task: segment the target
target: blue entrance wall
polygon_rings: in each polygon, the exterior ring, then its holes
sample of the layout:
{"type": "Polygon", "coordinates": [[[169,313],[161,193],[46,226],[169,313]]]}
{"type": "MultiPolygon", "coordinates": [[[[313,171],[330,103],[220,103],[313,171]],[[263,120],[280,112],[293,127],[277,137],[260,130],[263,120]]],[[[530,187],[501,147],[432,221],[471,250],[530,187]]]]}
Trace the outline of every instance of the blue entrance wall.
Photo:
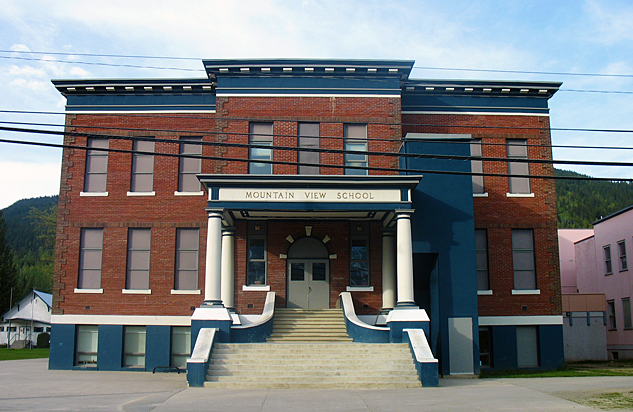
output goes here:
{"type": "MultiPolygon", "coordinates": [[[[492,350],[492,366],[491,370],[513,370],[518,369],[517,358],[517,345],[516,330],[517,326],[512,325],[508,326],[491,326],[492,350]]],[[[564,366],[564,356],[563,325],[538,325],[538,337],[539,369],[550,370],[559,368],[564,366]]]]}
{"type": "Polygon", "coordinates": [[[146,344],[145,369],[149,371],[153,370],[156,367],[167,367],[171,365],[171,326],[166,326],[148,325],[146,328],[146,344]]]}
{"type": "MultiPolygon", "coordinates": [[[[423,173],[424,175],[412,196],[412,208],[416,210],[412,217],[413,253],[437,253],[437,270],[433,270],[430,279],[430,307],[428,311],[431,320],[430,343],[433,352],[440,362],[440,374],[450,374],[449,356],[448,319],[454,317],[471,317],[473,321],[473,355],[475,367],[474,373],[479,373],[477,289],[473,209],[472,180],[471,175],[458,175],[423,173]]],[[[403,149],[405,153],[453,155],[470,156],[470,135],[450,135],[456,138],[439,138],[434,134],[427,139],[406,139],[403,149]]],[[[424,158],[402,158],[403,166],[409,169],[470,172],[471,166],[469,161],[424,158]]],[[[421,174],[414,171],[409,174],[421,174]]]]}
{"type": "Polygon", "coordinates": [[[123,325],[98,325],[98,332],[97,369],[99,370],[116,371],[121,370],[122,366],[123,346],[123,325]]]}

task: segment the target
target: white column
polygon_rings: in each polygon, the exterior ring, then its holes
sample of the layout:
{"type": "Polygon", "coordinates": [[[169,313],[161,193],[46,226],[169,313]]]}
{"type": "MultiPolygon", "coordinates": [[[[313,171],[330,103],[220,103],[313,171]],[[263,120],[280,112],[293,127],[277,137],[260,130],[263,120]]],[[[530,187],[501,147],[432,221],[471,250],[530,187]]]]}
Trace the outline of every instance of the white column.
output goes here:
{"type": "Polygon", "coordinates": [[[411,223],[411,218],[412,210],[396,211],[397,227],[397,307],[416,307],[414,300],[413,273],[412,242],[411,223]]]}
{"type": "Polygon", "coordinates": [[[222,210],[208,210],[207,247],[205,277],[205,293],[204,304],[207,306],[222,306],[221,291],[221,265],[222,243],[222,210]]]}
{"type": "Polygon", "coordinates": [[[391,231],[384,231],[382,241],[382,286],[383,290],[382,301],[382,309],[394,309],[396,302],[396,264],[395,233],[391,231]]]}
{"type": "Polygon", "coordinates": [[[228,228],[222,231],[222,247],[221,270],[221,295],[222,301],[225,307],[230,309],[234,309],[234,228],[228,228]]]}

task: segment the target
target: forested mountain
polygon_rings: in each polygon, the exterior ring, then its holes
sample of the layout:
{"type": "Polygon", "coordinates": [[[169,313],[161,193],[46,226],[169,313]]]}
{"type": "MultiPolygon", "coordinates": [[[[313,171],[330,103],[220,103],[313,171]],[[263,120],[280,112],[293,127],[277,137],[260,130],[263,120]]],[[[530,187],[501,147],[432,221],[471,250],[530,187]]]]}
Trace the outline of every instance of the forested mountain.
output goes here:
{"type": "MultiPolygon", "coordinates": [[[[591,228],[594,221],[630,206],[633,205],[633,184],[624,182],[595,181],[587,180],[556,180],[558,219],[558,228],[591,228]]],[[[555,176],[588,176],[569,171],[555,169],[555,176]]]]}
{"type": "Polygon", "coordinates": [[[13,292],[14,297],[20,298],[28,293],[32,289],[50,293],[52,289],[52,279],[54,256],[54,243],[58,196],[48,196],[36,198],[20,200],[2,211],[2,217],[6,224],[6,242],[13,251],[13,259],[17,269],[17,277],[13,292]]]}

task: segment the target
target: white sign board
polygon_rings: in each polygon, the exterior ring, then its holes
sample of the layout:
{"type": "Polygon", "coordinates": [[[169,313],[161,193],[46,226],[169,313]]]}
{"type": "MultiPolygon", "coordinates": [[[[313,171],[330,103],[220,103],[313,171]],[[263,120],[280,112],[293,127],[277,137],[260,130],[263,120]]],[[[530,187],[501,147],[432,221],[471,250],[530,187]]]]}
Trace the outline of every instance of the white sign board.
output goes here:
{"type": "Polygon", "coordinates": [[[253,189],[243,188],[221,188],[219,191],[219,201],[226,201],[255,202],[321,202],[326,203],[330,202],[343,203],[370,203],[401,202],[401,194],[400,190],[394,189],[373,189],[365,190],[343,189],[284,189],[262,188],[253,189]]]}

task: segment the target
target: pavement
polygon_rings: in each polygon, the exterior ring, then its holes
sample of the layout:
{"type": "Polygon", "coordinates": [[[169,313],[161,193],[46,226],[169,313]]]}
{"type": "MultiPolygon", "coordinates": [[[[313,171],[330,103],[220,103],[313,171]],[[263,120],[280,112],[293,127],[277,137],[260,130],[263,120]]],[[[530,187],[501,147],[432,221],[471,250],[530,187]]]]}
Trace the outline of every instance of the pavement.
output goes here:
{"type": "Polygon", "coordinates": [[[185,374],[167,373],[84,371],[48,371],[46,359],[0,361],[0,411],[123,411],[146,412],[193,411],[235,411],[244,412],[257,411],[276,412],[343,411],[347,412],[422,411],[595,411],[595,409],[577,404],[562,398],[585,393],[633,389],[633,377],[532,378],[518,379],[441,379],[439,388],[388,390],[240,390],[187,388],[185,374]]]}

